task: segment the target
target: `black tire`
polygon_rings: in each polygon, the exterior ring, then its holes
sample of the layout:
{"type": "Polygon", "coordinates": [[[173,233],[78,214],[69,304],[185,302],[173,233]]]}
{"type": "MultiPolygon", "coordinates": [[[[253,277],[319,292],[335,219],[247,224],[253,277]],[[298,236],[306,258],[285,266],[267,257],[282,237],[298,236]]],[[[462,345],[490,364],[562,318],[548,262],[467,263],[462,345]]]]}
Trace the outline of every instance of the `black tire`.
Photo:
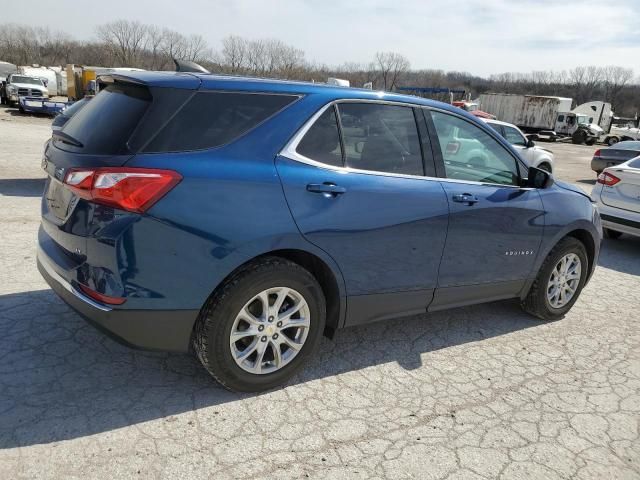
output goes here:
{"type": "Polygon", "coordinates": [[[550,164],[546,162],[542,162],[538,167],[538,168],[547,172],[552,173],[552,169],[550,164]]]}
{"type": "Polygon", "coordinates": [[[575,144],[583,144],[586,140],[587,136],[586,133],[582,130],[578,130],[573,133],[572,138],[572,143],[575,144]]]}
{"type": "Polygon", "coordinates": [[[617,231],[606,228],[603,228],[603,233],[605,238],[612,239],[618,239],[622,234],[622,232],[617,231]]]}
{"type": "Polygon", "coordinates": [[[222,287],[215,291],[202,309],[194,331],[193,346],[198,357],[205,368],[219,383],[229,390],[245,392],[257,392],[271,389],[282,384],[298,371],[309,357],[314,354],[324,331],[326,312],[325,299],[321,288],[316,279],[305,269],[293,262],[277,257],[266,257],[256,262],[243,267],[229,278],[222,287]],[[274,372],[265,374],[253,374],[242,369],[235,361],[232,354],[229,339],[236,315],[255,295],[269,288],[286,286],[300,293],[306,301],[310,312],[310,325],[306,340],[299,352],[290,362],[274,372]]]}
{"type": "Polygon", "coordinates": [[[572,237],[565,237],[551,250],[541,267],[535,280],[522,304],[522,308],[528,313],[543,320],[556,320],[562,318],[571,308],[580,296],[581,291],[585,284],[588,273],[588,259],[585,247],[580,241],[572,237]],[[561,308],[556,308],[552,307],[547,298],[547,287],[552,271],[563,257],[570,253],[574,253],[580,258],[581,264],[581,276],[575,293],[569,302],[561,308]]]}
{"type": "Polygon", "coordinates": [[[596,139],[594,138],[588,138],[585,142],[586,145],[588,146],[592,146],[596,143],[596,139]]]}
{"type": "Polygon", "coordinates": [[[609,137],[606,142],[608,146],[612,146],[619,142],[619,139],[616,137],[609,137]]]}

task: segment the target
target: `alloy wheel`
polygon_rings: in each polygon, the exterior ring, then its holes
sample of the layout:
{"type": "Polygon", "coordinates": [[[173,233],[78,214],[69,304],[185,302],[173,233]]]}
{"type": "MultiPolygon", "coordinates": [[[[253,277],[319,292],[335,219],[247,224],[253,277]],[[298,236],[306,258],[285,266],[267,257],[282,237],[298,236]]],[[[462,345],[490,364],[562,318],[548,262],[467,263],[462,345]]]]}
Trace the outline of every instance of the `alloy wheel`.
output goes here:
{"type": "Polygon", "coordinates": [[[552,271],[547,287],[547,298],[552,308],[561,308],[568,304],[574,296],[578,288],[581,276],[581,261],[577,254],[572,253],[568,253],[560,259],[552,271]]]}
{"type": "Polygon", "coordinates": [[[234,320],[229,339],[232,355],[237,365],[247,372],[254,374],[267,374],[280,370],[295,358],[301,350],[308,336],[310,325],[310,309],[304,297],[295,290],[285,287],[273,287],[265,290],[256,295],[244,305],[234,320]]]}

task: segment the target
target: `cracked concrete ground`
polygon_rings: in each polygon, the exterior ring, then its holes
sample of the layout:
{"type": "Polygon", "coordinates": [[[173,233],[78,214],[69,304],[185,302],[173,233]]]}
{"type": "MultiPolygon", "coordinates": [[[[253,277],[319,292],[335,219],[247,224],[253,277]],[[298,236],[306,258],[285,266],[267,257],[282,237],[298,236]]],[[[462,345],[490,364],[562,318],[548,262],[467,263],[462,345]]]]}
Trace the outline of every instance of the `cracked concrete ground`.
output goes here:
{"type": "MultiPolygon", "coordinates": [[[[543,323],[523,313],[515,302],[496,303],[371,325],[339,332],[336,340],[322,342],[317,358],[283,389],[260,395],[240,395],[227,392],[210,379],[194,358],[187,355],[140,352],[118,345],[85,323],[49,290],[35,268],[35,246],[43,175],[39,165],[42,146],[50,131],[47,119],[12,116],[0,111],[0,478],[212,478],[287,478],[552,479],[640,479],[640,240],[627,237],[604,243],[599,268],[572,311],[562,321],[543,323]]],[[[594,176],[587,164],[595,147],[551,145],[557,156],[557,175],[590,189],[594,176]]]]}

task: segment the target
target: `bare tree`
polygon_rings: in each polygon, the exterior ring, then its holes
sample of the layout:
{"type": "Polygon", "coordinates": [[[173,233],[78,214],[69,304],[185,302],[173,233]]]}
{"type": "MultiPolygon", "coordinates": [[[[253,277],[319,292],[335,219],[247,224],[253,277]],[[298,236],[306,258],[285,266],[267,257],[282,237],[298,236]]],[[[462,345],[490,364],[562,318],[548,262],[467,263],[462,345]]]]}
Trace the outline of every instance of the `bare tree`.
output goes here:
{"type": "Polygon", "coordinates": [[[246,67],[247,51],[247,41],[241,37],[232,35],[223,39],[222,58],[223,63],[228,67],[230,73],[239,73],[246,67]]]}
{"type": "Polygon", "coordinates": [[[190,36],[185,39],[185,43],[184,58],[188,60],[196,62],[208,56],[207,54],[210,54],[209,48],[205,39],[200,34],[196,34],[190,36]]]}
{"type": "Polygon", "coordinates": [[[378,52],[375,56],[375,62],[379,70],[384,90],[392,91],[396,86],[400,76],[410,68],[410,63],[408,59],[399,53],[391,52],[378,52]]]}
{"type": "Polygon", "coordinates": [[[623,88],[632,81],[634,74],[632,69],[616,66],[608,66],[603,68],[603,73],[605,88],[605,96],[608,102],[612,103],[612,109],[615,111],[618,105],[617,104],[618,95],[623,88]]]}
{"type": "Polygon", "coordinates": [[[593,99],[594,92],[600,87],[603,81],[603,70],[601,67],[593,66],[579,66],[569,71],[569,80],[574,89],[577,103],[583,103],[593,99]]]}
{"type": "Polygon", "coordinates": [[[132,66],[136,64],[147,46],[148,36],[148,27],[137,21],[118,20],[97,27],[97,33],[99,37],[112,54],[116,63],[122,66],[132,66]]]}

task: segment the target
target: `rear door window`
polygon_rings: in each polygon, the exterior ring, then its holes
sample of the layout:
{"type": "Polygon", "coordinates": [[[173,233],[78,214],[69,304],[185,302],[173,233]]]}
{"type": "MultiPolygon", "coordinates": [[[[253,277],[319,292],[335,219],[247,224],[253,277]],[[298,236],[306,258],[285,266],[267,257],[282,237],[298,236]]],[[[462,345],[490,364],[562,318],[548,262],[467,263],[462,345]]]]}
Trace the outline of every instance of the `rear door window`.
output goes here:
{"type": "Polygon", "coordinates": [[[56,139],[56,145],[63,149],[77,151],[81,153],[105,155],[115,155],[128,153],[127,141],[147,110],[151,102],[151,96],[147,88],[135,85],[117,83],[109,85],[77,112],[64,126],[62,132],[80,143],[82,147],[74,146],[56,139]]]}
{"type": "Polygon", "coordinates": [[[291,95],[261,94],[234,92],[200,92],[195,94],[169,122],[155,136],[144,148],[144,152],[162,152],[200,150],[224,145],[236,139],[261,123],[297,99],[299,97],[291,95]]]}
{"type": "Polygon", "coordinates": [[[309,129],[296,148],[296,152],[312,160],[333,166],[343,166],[342,151],[337,121],[334,107],[332,106],[326,110],[314,123],[309,129]]]}
{"type": "Polygon", "coordinates": [[[420,142],[415,116],[411,107],[371,103],[339,103],[338,109],[342,125],[342,132],[345,154],[345,166],[356,169],[400,174],[419,175],[424,175],[420,142]]]}

